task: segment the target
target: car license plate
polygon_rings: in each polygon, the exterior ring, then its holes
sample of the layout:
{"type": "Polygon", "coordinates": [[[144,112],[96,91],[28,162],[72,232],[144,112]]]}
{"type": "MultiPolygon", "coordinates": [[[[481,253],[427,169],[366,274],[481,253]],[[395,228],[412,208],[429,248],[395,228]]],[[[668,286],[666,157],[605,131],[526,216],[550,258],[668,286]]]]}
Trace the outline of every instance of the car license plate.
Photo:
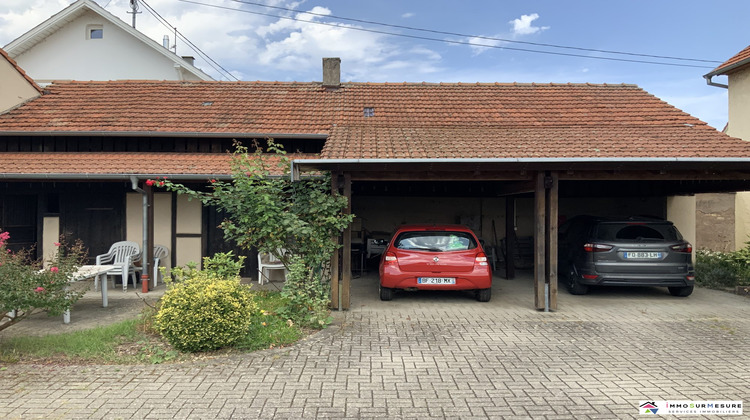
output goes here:
{"type": "Polygon", "coordinates": [[[455,284],[456,278],[431,277],[418,277],[418,284],[429,284],[438,285],[445,284],[450,285],[455,284]]]}
{"type": "Polygon", "coordinates": [[[629,259],[662,259],[662,252],[624,252],[624,258],[629,259]]]}

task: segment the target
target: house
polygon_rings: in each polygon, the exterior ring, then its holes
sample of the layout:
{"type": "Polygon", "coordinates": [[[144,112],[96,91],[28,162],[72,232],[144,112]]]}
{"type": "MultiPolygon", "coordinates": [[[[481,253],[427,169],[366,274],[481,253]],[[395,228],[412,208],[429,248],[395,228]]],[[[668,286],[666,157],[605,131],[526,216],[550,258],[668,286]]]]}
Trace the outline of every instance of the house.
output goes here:
{"type": "Polygon", "coordinates": [[[152,40],[107,11],[92,0],[78,0],[11,42],[2,49],[39,84],[44,85],[56,80],[110,80],[133,79],[158,80],[212,80],[212,78],[193,65],[192,58],[178,56],[168,48],[152,40]]]}
{"type": "MultiPolygon", "coordinates": [[[[338,59],[324,59],[324,82],[191,82],[155,81],[61,82],[47,86],[46,94],[0,115],[0,200],[13,209],[26,203],[38,242],[63,232],[83,239],[94,253],[119,239],[140,240],[143,196],[135,188],[145,189],[144,180],[162,175],[200,188],[210,178],[229,177],[227,150],[235,139],[248,143],[273,138],[295,154],[293,175],[322,170],[334,173],[334,186],[350,198],[352,210],[361,220],[356,231],[343,234],[342,274],[333,285],[334,301],[346,309],[350,303],[352,239],[387,238],[396,225],[412,222],[469,224],[486,243],[498,247],[504,237],[510,252],[516,237],[534,237],[535,308],[556,307],[556,234],[558,221],[580,214],[651,215],[671,218],[687,236],[694,235],[694,215],[684,214],[680,207],[696,193],[747,190],[750,184],[750,143],[728,136],[633,85],[555,84],[515,84],[339,83],[338,59]]],[[[153,204],[156,242],[171,246],[173,265],[211,253],[226,245],[216,227],[222,215],[173,194],[157,192],[145,199],[153,204]]]]}
{"type": "MultiPolygon", "coordinates": [[[[700,246],[715,250],[730,251],[743,248],[750,239],[750,193],[744,192],[738,192],[734,194],[712,194],[698,196],[697,226],[700,246]]],[[[728,123],[725,131],[728,135],[750,141],[750,72],[750,45],[704,76],[710,85],[728,89],[728,123]],[[727,76],[728,84],[722,84],[712,80],[717,76],[727,76]]]]}
{"type": "Polygon", "coordinates": [[[29,100],[39,97],[43,90],[32,80],[4,50],[0,49],[0,93],[0,113],[7,111],[12,108],[29,100]]]}

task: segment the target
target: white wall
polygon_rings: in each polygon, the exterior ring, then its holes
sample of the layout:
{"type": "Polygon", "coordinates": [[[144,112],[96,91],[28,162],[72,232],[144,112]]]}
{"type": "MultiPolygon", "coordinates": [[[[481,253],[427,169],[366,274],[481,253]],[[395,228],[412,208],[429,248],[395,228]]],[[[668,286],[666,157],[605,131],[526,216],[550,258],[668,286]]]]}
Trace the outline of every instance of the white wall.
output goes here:
{"type": "Polygon", "coordinates": [[[695,247],[696,245],[696,196],[673,196],[667,198],[667,219],[673,222],[683,236],[683,238],[689,242],[695,247]]]}
{"type": "MultiPolygon", "coordinates": [[[[109,80],[132,79],[163,80],[179,80],[180,78],[173,61],[162,55],[125,31],[93,12],[88,11],[58,31],[50,35],[42,42],[15,58],[16,62],[38,83],[44,83],[56,80],[109,80]],[[103,39],[87,39],[87,25],[101,24],[103,28],[103,39]]],[[[195,76],[189,80],[198,80],[195,76]]]]}

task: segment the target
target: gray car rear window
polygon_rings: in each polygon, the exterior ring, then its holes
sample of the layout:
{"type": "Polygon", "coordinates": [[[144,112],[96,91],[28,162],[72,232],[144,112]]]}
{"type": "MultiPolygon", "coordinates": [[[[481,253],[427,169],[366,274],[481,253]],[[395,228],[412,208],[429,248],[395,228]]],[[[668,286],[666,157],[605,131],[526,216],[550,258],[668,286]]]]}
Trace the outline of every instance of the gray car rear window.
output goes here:
{"type": "Polygon", "coordinates": [[[683,239],[678,231],[672,224],[662,223],[651,223],[647,224],[641,223],[599,223],[592,233],[595,239],[606,241],[623,241],[634,240],[657,241],[678,241],[683,239]]]}
{"type": "Polygon", "coordinates": [[[417,232],[405,232],[400,234],[395,241],[396,248],[407,250],[414,250],[435,252],[458,251],[472,249],[477,247],[476,242],[471,234],[465,232],[449,231],[419,231],[417,232]]]}

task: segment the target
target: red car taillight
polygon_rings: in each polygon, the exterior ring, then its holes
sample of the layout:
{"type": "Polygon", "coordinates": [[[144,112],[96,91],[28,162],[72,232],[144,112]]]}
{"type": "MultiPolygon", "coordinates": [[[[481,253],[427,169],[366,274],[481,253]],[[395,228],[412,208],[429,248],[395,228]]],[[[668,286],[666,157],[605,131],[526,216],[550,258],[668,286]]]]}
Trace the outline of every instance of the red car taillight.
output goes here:
{"type": "Polygon", "coordinates": [[[475,260],[475,264],[477,264],[481,266],[487,266],[488,264],[488,260],[485,253],[481,252],[476,255],[475,260]]]}
{"type": "Polygon", "coordinates": [[[688,253],[688,254],[692,253],[692,245],[688,243],[684,243],[686,244],[680,244],[671,246],[670,248],[674,251],[678,252],[679,253],[688,253]]]}
{"type": "Polygon", "coordinates": [[[609,245],[594,243],[587,243],[583,245],[586,252],[604,252],[609,251],[613,249],[613,246],[609,245]]]}
{"type": "Polygon", "coordinates": [[[395,254],[391,252],[389,252],[385,254],[384,259],[384,264],[389,265],[393,264],[397,264],[397,258],[395,254]]]}

